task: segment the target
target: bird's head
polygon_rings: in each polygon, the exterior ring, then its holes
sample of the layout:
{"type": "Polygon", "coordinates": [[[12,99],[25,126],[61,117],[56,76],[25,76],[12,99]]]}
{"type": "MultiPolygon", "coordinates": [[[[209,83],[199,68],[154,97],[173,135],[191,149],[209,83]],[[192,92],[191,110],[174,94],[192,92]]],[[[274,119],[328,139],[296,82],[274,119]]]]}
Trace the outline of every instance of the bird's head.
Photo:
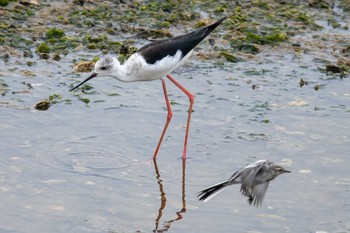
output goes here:
{"type": "Polygon", "coordinates": [[[275,173],[276,175],[277,176],[283,173],[291,173],[291,171],[284,169],[282,166],[278,165],[272,165],[271,167],[275,173]]]}
{"type": "Polygon", "coordinates": [[[105,55],[105,56],[98,60],[95,64],[93,73],[87,78],[76,86],[71,89],[70,91],[72,91],[76,89],[91,79],[99,75],[100,76],[107,76],[111,75],[113,70],[119,63],[117,59],[109,55],[105,55]]]}
{"type": "Polygon", "coordinates": [[[98,60],[95,64],[94,68],[94,72],[95,74],[108,75],[111,73],[114,67],[117,63],[117,59],[109,55],[105,55],[105,56],[98,60]]]}

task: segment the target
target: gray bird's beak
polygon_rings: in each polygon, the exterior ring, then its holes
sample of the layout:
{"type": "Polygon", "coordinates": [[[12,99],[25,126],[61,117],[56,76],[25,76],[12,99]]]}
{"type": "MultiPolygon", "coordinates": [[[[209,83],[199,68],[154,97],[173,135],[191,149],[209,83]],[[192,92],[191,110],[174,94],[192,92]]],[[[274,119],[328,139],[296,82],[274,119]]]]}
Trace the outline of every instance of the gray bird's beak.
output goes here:
{"type": "Polygon", "coordinates": [[[68,91],[70,92],[76,89],[81,86],[81,85],[85,83],[91,79],[97,76],[97,73],[92,73],[91,75],[79,84],[68,91]]]}
{"type": "Polygon", "coordinates": [[[291,171],[287,170],[282,171],[285,173],[291,173],[291,171]]]}

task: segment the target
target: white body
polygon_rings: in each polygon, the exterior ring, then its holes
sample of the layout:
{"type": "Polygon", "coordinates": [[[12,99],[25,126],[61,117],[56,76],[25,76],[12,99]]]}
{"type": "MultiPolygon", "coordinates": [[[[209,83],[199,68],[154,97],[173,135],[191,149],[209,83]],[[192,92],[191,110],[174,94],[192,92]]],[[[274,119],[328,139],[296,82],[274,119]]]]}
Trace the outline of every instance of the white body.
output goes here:
{"type": "MultiPolygon", "coordinates": [[[[124,82],[149,81],[161,79],[182,64],[185,59],[186,61],[192,52],[191,50],[186,56],[181,59],[182,53],[179,49],[174,56],[167,56],[162,59],[154,64],[147,64],[144,58],[138,53],[134,53],[124,64],[120,64],[118,60],[113,56],[113,68],[109,72],[105,74],[124,82]]],[[[94,70],[95,72],[101,73],[101,71],[94,70]]]]}

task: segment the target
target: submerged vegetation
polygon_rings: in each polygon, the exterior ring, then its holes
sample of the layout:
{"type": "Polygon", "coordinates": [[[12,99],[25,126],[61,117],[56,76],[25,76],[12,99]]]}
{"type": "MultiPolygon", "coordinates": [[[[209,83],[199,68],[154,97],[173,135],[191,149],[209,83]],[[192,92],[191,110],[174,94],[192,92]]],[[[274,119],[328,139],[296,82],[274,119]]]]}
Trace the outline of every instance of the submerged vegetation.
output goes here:
{"type": "MultiPolygon", "coordinates": [[[[51,1],[36,5],[22,6],[23,2],[11,1],[2,1],[2,12],[0,28],[2,29],[0,44],[17,49],[29,49],[36,48],[36,52],[45,53],[53,52],[60,53],[67,53],[81,46],[91,50],[101,50],[105,53],[119,53],[121,47],[124,43],[125,38],[132,38],[136,37],[158,39],[172,36],[169,29],[182,25],[186,28],[202,27],[225,15],[231,15],[230,19],[224,23],[221,30],[222,38],[228,41],[230,46],[225,48],[227,53],[233,53],[237,50],[254,54],[258,51],[247,51],[246,48],[252,45],[277,45],[284,42],[289,42],[289,38],[297,33],[307,32],[319,30],[323,28],[315,23],[315,17],[319,17],[319,10],[323,11],[324,17],[331,19],[333,27],[342,27],[335,19],[331,4],[326,1],[293,1],[261,0],[232,2],[203,0],[204,1],[185,1],[180,4],[176,1],[167,1],[131,1],[127,3],[115,3],[108,1],[97,2],[89,1],[74,1],[66,4],[70,6],[59,8],[51,1]],[[202,19],[201,12],[207,12],[213,20],[202,19]],[[47,29],[48,22],[57,26],[47,29]],[[40,15],[44,15],[47,19],[41,19],[40,15]],[[22,24],[26,21],[30,28],[22,24]],[[32,39],[28,39],[28,35],[32,35],[32,39]]],[[[346,11],[347,0],[342,0],[340,6],[346,11]]],[[[130,46],[135,42],[128,41],[130,46]]],[[[217,55],[222,53],[222,47],[217,55]]]]}
{"type": "MultiPolygon", "coordinates": [[[[38,58],[56,62],[60,61],[68,54],[83,50],[103,54],[110,53],[118,55],[121,62],[125,60],[140,47],[139,40],[143,44],[153,40],[164,39],[208,25],[223,16],[230,16],[201,46],[207,46],[207,50],[203,50],[197,55],[197,59],[217,59],[216,65],[226,62],[240,62],[249,60],[258,54],[271,48],[291,48],[297,55],[306,51],[314,50],[322,53],[322,48],[327,47],[327,40],[333,40],[333,52],[336,56],[337,61],[331,60],[322,60],[319,71],[342,77],[348,77],[350,67],[349,40],[343,37],[337,37],[329,38],[317,33],[325,27],[330,27],[334,29],[348,30],[349,25],[344,22],[344,14],[350,11],[350,0],[340,0],[337,5],[332,1],[301,0],[293,1],[265,0],[219,1],[208,0],[196,1],[177,1],[173,0],[159,1],[129,1],[125,2],[113,1],[66,1],[64,5],[59,1],[33,1],[0,0],[0,44],[1,60],[7,62],[13,56],[19,56],[25,60],[24,64],[28,67],[38,64],[38,58]],[[296,41],[293,36],[301,34],[307,35],[311,34],[310,41],[296,41]],[[329,23],[327,25],[318,23],[321,21],[329,23]]],[[[84,57],[71,62],[76,72],[85,72],[90,70],[97,58],[92,56],[88,60],[84,57]]],[[[7,93],[4,89],[5,82],[2,86],[2,94],[7,93]]]]}
{"type": "Polygon", "coordinates": [[[63,102],[67,104],[71,103],[70,102],[70,100],[64,100],[62,99],[62,95],[58,94],[53,94],[48,97],[48,98],[41,101],[37,103],[34,107],[34,108],[38,110],[45,111],[49,109],[52,105],[57,104],[63,102]]]}

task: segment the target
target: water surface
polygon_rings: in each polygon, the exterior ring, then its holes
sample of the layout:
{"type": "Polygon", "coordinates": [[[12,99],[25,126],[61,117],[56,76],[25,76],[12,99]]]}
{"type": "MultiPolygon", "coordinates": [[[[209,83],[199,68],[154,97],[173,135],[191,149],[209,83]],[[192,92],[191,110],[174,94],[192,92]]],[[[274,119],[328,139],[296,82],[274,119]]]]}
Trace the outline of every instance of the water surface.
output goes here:
{"type": "MultiPolygon", "coordinates": [[[[0,226],[2,232],[196,232],[350,232],[350,204],[349,200],[350,180],[348,169],[350,163],[349,152],[349,118],[350,86],[348,78],[341,79],[338,75],[328,75],[318,70],[326,65],[319,61],[321,55],[316,51],[297,53],[291,48],[273,48],[263,51],[251,61],[219,65],[212,61],[202,62],[193,57],[191,61],[172,75],[196,96],[190,133],[187,160],[184,164],[181,159],[188,104],[188,98],[167,81],[174,115],[156,162],[151,159],[166,118],[165,104],[160,81],[144,83],[121,83],[109,78],[97,78],[89,83],[95,88],[88,94],[69,93],[69,84],[76,84],[89,74],[73,74],[71,63],[73,59],[83,56],[93,56],[100,53],[84,54],[78,52],[67,56],[60,63],[51,61],[24,68],[35,73],[35,77],[22,76],[23,65],[19,58],[13,57],[6,63],[1,64],[0,79],[5,80],[11,90],[18,90],[1,97],[0,186],[1,211],[0,226]],[[251,207],[239,192],[239,187],[231,187],[206,203],[199,202],[195,193],[206,187],[227,178],[240,167],[259,159],[267,159],[283,165],[293,172],[279,177],[271,183],[261,208],[251,207]],[[33,107],[36,103],[52,94],[61,94],[62,98],[72,100],[53,105],[48,111],[37,111],[33,107]],[[299,87],[300,78],[308,81],[308,85],[299,87]],[[90,98],[90,104],[86,104],[78,98],[90,98]],[[314,90],[315,85],[320,87],[319,91],[314,90]],[[34,88],[28,89],[27,82],[34,88]]],[[[310,36],[293,38],[304,41],[310,36]]]]}

